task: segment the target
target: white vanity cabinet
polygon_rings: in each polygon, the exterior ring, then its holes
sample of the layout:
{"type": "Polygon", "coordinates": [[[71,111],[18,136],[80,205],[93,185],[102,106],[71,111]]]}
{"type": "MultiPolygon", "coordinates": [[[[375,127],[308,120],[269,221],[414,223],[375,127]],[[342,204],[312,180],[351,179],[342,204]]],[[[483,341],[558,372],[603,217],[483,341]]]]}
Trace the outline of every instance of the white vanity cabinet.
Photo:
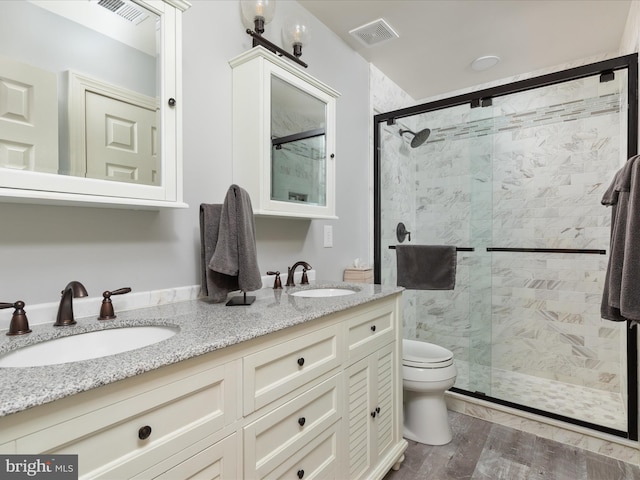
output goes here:
{"type": "Polygon", "coordinates": [[[398,293],[206,354],[34,408],[0,418],[0,453],[51,454],[78,454],[80,478],[125,479],[168,479],[205,478],[240,479],[289,478],[380,479],[402,459],[407,443],[401,436],[402,394],[399,323],[402,295],[398,293]]]}
{"type": "Polygon", "coordinates": [[[166,367],[9,416],[0,418],[0,450],[4,453],[38,454],[42,453],[77,454],[80,478],[155,478],[174,468],[188,465],[199,470],[216,466],[216,459],[208,455],[202,457],[201,452],[226,446],[227,458],[225,470],[231,479],[237,473],[234,462],[228,460],[238,449],[229,449],[225,438],[235,435],[235,424],[240,413],[237,408],[239,387],[236,360],[221,364],[205,357],[197,358],[166,367]]]}
{"type": "Polygon", "coordinates": [[[345,358],[342,321],[305,333],[308,329],[290,333],[290,339],[278,343],[243,358],[244,410],[247,419],[257,418],[244,428],[244,470],[246,478],[279,478],[284,472],[297,468],[293,474],[308,477],[330,478],[335,477],[340,456],[338,449],[339,422],[342,416],[342,384],[341,367],[345,358]]]}
{"type": "Polygon", "coordinates": [[[336,91],[311,76],[299,67],[259,46],[254,48],[229,61],[233,71],[233,182],[247,190],[251,197],[254,214],[261,215],[306,218],[335,218],[335,174],[336,100],[339,95],[336,91]]]}
{"type": "Polygon", "coordinates": [[[392,303],[382,303],[351,318],[346,324],[349,361],[344,376],[347,406],[346,410],[348,417],[345,422],[346,434],[348,441],[348,459],[346,469],[349,479],[378,478],[384,475],[389,468],[389,457],[397,458],[395,450],[399,442],[403,442],[401,434],[402,422],[402,377],[399,350],[402,341],[398,337],[398,311],[392,303]]]}

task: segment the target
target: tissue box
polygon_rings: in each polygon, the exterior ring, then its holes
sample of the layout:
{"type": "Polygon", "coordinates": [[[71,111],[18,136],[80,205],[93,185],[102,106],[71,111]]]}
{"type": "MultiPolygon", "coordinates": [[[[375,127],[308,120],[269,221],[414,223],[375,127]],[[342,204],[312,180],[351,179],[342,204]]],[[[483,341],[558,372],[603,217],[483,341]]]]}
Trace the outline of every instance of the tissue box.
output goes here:
{"type": "Polygon", "coordinates": [[[352,267],[344,270],[343,281],[347,282],[362,283],[373,283],[374,279],[373,270],[371,267],[352,267]]]}

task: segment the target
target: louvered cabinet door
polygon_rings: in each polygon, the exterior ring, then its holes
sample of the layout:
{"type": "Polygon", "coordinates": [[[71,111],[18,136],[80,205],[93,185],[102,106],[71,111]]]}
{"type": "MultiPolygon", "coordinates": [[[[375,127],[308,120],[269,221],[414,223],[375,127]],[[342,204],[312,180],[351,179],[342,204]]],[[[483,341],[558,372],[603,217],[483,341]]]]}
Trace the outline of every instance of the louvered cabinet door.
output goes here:
{"type": "Polygon", "coordinates": [[[374,364],[372,364],[373,354],[349,366],[346,372],[345,379],[347,383],[348,403],[346,425],[348,432],[348,473],[347,478],[354,480],[365,478],[373,463],[371,446],[373,423],[370,416],[372,402],[370,396],[372,388],[374,364]]]}
{"type": "Polygon", "coordinates": [[[348,478],[354,480],[368,477],[370,472],[378,463],[379,459],[385,456],[395,445],[397,441],[395,433],[397,426],[397,406],[394,401],[396,384],[395,378],[394,343],[391,343],[347,368],[346,379],[349,405],[347,409],[348,417],[346,424],[348,429],[348,478]]]}
{"type": "Polygon", "coordinates": [[[383,458],[393,447],[397,441],[396,435],[398,415],[396,409],[401,407],[396,405],[394,401],[396,388],[402,388],[396,380],[394,373],[396,368],[393,347],[393,343],[385,347],[374,354],[376,369],[374,378],[376,383],[372,393],[375,398],[374,411],[377,413],[374,419],[375,435],[375,440],[373,446],[376,458],[383,458]]]}

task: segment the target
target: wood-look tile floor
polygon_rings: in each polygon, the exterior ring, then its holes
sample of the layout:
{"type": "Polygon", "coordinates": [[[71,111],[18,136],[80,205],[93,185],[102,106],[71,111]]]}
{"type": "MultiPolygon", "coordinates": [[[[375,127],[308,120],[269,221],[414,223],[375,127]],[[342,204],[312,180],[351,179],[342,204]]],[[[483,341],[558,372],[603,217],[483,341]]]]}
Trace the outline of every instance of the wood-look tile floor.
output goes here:
{"type": "Polygon", "coordinates": [[[454,436],[452,442],[443,446],[429,446],[410,441],[403,463],[398,471],[390,471],[383,480],[640,480],[640,467],[561,443],[455,412],[448,412],[454,436]]]}

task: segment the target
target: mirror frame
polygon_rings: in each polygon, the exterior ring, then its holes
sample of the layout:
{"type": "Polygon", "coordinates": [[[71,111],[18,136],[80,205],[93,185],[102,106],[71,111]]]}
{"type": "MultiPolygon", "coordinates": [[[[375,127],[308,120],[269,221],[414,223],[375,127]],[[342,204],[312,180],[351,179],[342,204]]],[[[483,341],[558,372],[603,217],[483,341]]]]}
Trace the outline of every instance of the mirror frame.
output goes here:
{"type": "Polygon", "coordinates": [[[181,208],[189,207],[183,201],[182,145],[182,117],[181,113],[182,87],[181,72],[182,58],[182,13],[190,7],[190,3],[182,0],[132,0],[160,17],[160,99],[159,103],[161,124],[160,146],[162,179],[159,186],[135,184],[48,173],[2,169],[0,175],[0,201],[11,202],[63,205],[103,206],[108,207],[154,209],[162,207],[181,208]],[[170,105],[170,99],[175,99],[174,105],[170,105]]]}
{"type": "Polygon", "coordinates": [[[337,219],[335,201],[336,163],[335,157],[336,139],[336,105],[339,93],[293,64],[260,46],[256,46],[229,61],[233,74],[233,113],[232,117],[233,145],[233,181],[247,190],[252,199],[254,215],[314,219],[337,219]],[[271,153],[272,149],[271,126],[271,76],[276,76],[285,83],[302,91],[319,100],[326,105],[325,117],[326,155],[326,205],[322,206],[303,202],[272,200],[271,195],[271,153]]]}

